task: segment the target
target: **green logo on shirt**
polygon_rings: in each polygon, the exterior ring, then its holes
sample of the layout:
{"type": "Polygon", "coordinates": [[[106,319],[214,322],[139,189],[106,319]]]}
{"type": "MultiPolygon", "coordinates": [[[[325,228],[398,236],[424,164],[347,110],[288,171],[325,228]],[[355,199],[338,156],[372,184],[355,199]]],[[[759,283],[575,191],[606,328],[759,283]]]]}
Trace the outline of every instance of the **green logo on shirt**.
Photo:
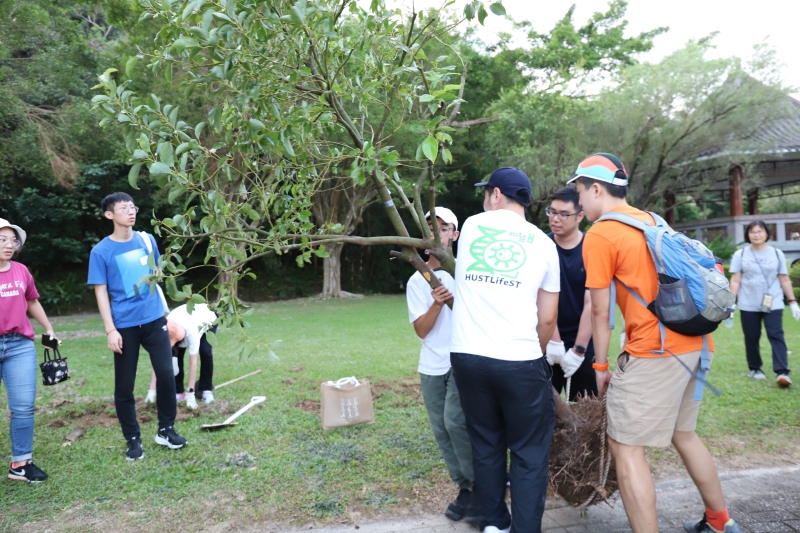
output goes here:
{"type": "Polygon", "coordinates": [[[518,270],[524,265],[526,258],[526,253],[518,240],[503,240],[496,238],[506,231],[484,227],[479,225],[478,229],[483,235],[472,242],[468,250],[475,262],[468,267],[467,271],[485,272],[491,274],[500,273],[510,278],[517,278],[518,270]]]}

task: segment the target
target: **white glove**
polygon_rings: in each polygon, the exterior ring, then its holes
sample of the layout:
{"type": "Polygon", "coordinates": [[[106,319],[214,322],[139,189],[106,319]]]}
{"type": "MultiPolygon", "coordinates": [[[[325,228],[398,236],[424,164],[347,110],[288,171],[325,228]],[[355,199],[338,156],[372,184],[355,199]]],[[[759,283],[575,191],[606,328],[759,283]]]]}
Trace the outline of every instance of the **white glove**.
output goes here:
{"type": "Polygon", "coordinates": [[[565,346],[563,342],[559,342],[549,341],[546,348],[546,356],[548,363],[552,366],[556,364],[560,364],[562,359],[565,354],[565,346]]]}
{"type": "Polygon", "coordinates": [[[569,378],[575,373],[584,361],[584,357],[579,355],[571,349],[566,352],[560,362],[565,377],[569,378]]]}
{"type": "Polygon", "coordinates": [[[797,302],[793,302],[789,304],[791,305],[790,306],[793,318],[797,321],[798,320],[800,320],[800,307],[797,302]]]}
{"type": "Polygon", "coordinates": [[[624,330],[623,330],[620,335],[620,351],[624,350],[624,348],[626,340],[626,334],[624,330]]]}
{"type": "Polygon", "coordinates": [[[730,318],[732,319],[734,316],[736,309],[736,305],[735,303],[730,306],[731,310],[731,313],[730,318]]]}
{"type": "Polygon", "coordinates": [[[177,376],[179,372],[178,359],[178,358],[173,356],[172,359],[172,364],[173,368],[174,376],[177,376]]]}

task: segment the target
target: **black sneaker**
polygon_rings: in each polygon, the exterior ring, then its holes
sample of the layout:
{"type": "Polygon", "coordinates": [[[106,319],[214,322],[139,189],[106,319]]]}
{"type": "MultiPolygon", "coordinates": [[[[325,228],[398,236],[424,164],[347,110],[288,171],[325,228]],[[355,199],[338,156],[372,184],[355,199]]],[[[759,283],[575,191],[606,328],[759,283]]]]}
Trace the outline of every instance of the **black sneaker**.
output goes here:
{"type": "Polygon", "coordinates": [[[126,460],[131,461],[139,460],[144,458],[140,437],[133,437],[127,441],[126,460]]]}
{"type": "Polygon", "coordinates": [[[464,522],[472,524],[477,524],[483,521],[483,512],[481,504],[478,497],[478,494],[473,487],[469,503],[465,509],[463,517],[464,522]]]}
{"type": "Polygon", "coordinates": [[[464,516],[472,498],[472,492],[468,489],[460,489],[458,496],[454,502],[450,503],[445,513],[445,516],[454,521],[460,521],[464,516]]]}
{"type": "Polygon", "coordinates": [[[155,438],[155,442],[160,445],[165,446],[171,449],[177,449],[181,448],[187,444],[187,440],[176,432],[172,426],[160,429],[159,430],[155,438]]]}
{"type": "Polygon", "coordinates": [[[29,483],[35,483],[42,482],[48,479],[48,475],[40,469],[29,459],[27,463],[21,466],[17,467],[10,466],[9,471],[8,478],[14,480],[26,481],[29,483]]]}
{"type": "Polygon", "coordinates": [[[700,521],[689,521],[684,524],[685,531],[689,533],[742,533],[741,530],[732,518],[725,525],[723,530],[721,531],[714,528],[707,523],[705,513],[703,517],[700,521]]]}

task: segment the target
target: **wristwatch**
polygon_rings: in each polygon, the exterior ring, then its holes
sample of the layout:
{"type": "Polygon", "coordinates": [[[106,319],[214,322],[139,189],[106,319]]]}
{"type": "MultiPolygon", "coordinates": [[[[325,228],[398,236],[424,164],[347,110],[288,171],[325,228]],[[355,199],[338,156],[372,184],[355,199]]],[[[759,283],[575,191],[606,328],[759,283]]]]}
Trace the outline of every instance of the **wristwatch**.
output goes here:
{"type": "Polygon", "coordinates": [[[584,355],[586,351],[586,347],[585,347],[581,345],[575,344],[572,349],[577,354],[582,356],[584,355]]]}

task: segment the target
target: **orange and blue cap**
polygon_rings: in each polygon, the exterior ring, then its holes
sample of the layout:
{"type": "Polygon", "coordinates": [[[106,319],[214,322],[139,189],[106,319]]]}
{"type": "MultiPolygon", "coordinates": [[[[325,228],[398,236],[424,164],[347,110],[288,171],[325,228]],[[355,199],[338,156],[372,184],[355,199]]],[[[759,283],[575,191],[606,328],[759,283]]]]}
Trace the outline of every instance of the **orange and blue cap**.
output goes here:
{"type": "Polygon", "coordinates": [[[567,184],[571,183],[581,177],[585,177],[591,179],[608,183],[619,186],[628,186],[628,174],[623,164],[618,157],[609,153],[597,153],[580,162],[575,173],[573,178],[568,181],[567,184]]]}

